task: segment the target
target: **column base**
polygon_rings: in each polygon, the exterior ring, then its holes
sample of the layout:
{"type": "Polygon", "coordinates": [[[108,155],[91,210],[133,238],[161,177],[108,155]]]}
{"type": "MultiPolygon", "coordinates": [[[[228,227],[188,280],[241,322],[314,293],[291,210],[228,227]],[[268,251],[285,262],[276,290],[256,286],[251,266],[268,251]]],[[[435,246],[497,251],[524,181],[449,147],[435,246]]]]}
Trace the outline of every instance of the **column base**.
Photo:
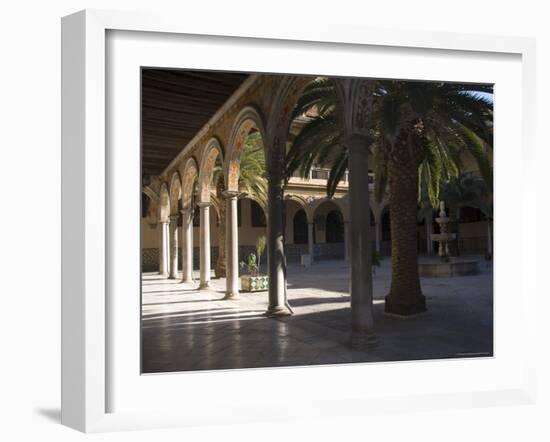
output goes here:
{"type": "Polygon", "coordinates": [[[168,272],[159,272],[159,274],[158,272],[159,276],[166,278],[168,278],[169,274],[168,272]]]}
{"type": "Polygon", "coordinates": [[[292,315],[292,312],[285,306],[269,306],[269,307],[265,314],[268,317],[274,317],[287,316],[292,315]]]}
{"type": "Polygon", "coordinates": [[[360,331],[362,332],[356,331],[352,331],[350,339],[350,346],[354,349],[361,349],[373,347],[379,343],[378,339],[374,333],[370,332],[360,331]]]}
{"type": "Polygon", "coordinates": [[[226,292],[226,293],[223,299],[226,300],[232,300],[239,299],[239,292],[226,292]]]}
{"type": "Polygon", "coordinates": [[[385,306],[384,313],[391,316],[404,318],[418,315],[427,312],[425,296],[422,295],[411,303],[402,303],[392,300],[390,295],[385,296],[385,306]]]}
{"type": "Polygon", "coordinates": [[[200,281],[199,290],[206,290],[210,288],[210,284],[209,281],[204,281],[206,282],[201,282],[200,281]]]}

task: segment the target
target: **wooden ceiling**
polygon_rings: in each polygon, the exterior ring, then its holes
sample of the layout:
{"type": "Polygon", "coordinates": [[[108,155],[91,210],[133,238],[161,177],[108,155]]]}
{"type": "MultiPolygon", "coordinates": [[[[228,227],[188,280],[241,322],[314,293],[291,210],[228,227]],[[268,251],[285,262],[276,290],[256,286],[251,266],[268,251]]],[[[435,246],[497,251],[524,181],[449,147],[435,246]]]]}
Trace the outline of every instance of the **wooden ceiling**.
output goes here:
{"type": "Polygon", "coordinates": [[[236,90],[248,76],[248,74],[219,72],[142,68],[142,176],[159,175],[176,156],[236,90]]]}

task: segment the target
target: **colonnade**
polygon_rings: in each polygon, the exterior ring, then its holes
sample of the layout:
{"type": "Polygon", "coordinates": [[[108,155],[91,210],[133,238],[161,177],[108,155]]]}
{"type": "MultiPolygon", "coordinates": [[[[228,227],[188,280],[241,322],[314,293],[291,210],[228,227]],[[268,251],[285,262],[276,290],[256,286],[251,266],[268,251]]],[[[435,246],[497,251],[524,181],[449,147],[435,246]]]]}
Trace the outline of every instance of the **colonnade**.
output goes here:
{"type": "MultiPolygon", "coordinates": [[[[171,207],[177,207],[178,199],[182,200],[183,211],[171,209],[169,219],[161,219],[161,230],[159,262],[161,275],[168,273],[170,278],[178,278],[178,246],[182,247],[182,281],[190,281],[192,277],[193,257],[191,199],[190,187],[194,179],[187,171],[189,162],[194,162],[193,173],[198,179],[198,200],[196,204],[200,209],[200,289],[209,288],[211,275],[210,232],[210,186],[215,159],[221,159],[227,189],[224,193],[226,212],[226,253],[227,259],[226,298],[231,299],[238,295],[238,236],[237,211],[239,164],[240,153],[247,134],[253,127],[261,133],[266,156],[268,189],[267,196],[267,247],[269,286],[267,315],[274,316],[290,314],[286,293],[286,260],[284,250],[284,201],[283,188],[284,161],[291,110],[308,79],[296,77],[275,77],[266,92],[270,98],[263,101],[268,106],[259,113],[250,107],[242,108],[228,134],[226,151],[215,135],[206,145],[196,147],[200,157],[200,168],[192,156],[181,157],[187,161],[183,169],[166,169],[172,178],[177,174],[179,183],[178,192],[173,192],[171,183],[169,199],[171,207]],[[178,216],[182,217],[182,229],[178,235],[178,216]]],[[[351,324],[354,332],[371,340],[373,327],[372,311],[371,238],[369,191],[368,158],[370,142],[364,122],[368,115],[369,97],[369,83],[351,79],[334,79],[339,98],[343,104],[346,140],[349,152],[349,217],[344,226],[346,255],[350,261],[351,324]]],[[[313,259],[313,223],[308,222],[308,250],[313,259]]],[[[375,231],[376,247],[379,251],[380,231],[379,227],[375,231]]],[[[176,158],[173,163],[178,167],[176,158]]]]}

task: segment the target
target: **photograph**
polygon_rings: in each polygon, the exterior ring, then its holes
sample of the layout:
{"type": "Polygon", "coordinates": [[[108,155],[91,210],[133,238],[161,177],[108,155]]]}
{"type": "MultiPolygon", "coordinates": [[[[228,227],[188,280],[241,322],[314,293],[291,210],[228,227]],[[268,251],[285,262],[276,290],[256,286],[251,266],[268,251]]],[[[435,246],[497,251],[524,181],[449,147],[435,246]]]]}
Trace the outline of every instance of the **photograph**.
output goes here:
{"type": "Polygon", "coordinates": [[[141,66],[141,234],[135,240],[141,247],[141,325],[141,374],[342,364],[493,357],[493,85],[397,79],[175,69],[141,66]]]}

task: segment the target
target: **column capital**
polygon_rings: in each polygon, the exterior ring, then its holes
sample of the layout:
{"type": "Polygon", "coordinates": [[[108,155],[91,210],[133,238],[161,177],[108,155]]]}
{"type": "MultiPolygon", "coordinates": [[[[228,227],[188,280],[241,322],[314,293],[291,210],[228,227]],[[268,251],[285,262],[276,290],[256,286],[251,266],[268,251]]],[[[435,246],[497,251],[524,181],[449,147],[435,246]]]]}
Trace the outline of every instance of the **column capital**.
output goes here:
{"type": "Polygon", "coordinates": [[[226,190],[222,192],[222,196],[226,199],[234,199],[238,198],[241,194],[240,192],[236,191],[235,191],[226,190]]]}
{"type": "Polygon", "coordinates": [[[185,217],[188,216],[190,216],[193,212],[193,211],[189,206],[188,208],[184,208],[180,210],[180,214],[185,217]]]}
{"type": "Polygon", "coordinates": [[[203,202],[196,202],[197,206],[201,208],[209,207],[213,204],[209,201],[205,201],[203,202]]]}
{"type": "Polygon", "coordinates": [[[369,145],[373,143],[373,139],[370,135],[363,133],[356,132],[350,134],[346,136],[346,143],[348,146],[348,148],[357,147],[365,147],[365,151],[369,145]]]}
{"type": "Polygon", "coordinates": [[[177,222],[178,219],[178,215],[177,214],[175,215],[170,215],[169,220],[169,222],[177,222]]]}

